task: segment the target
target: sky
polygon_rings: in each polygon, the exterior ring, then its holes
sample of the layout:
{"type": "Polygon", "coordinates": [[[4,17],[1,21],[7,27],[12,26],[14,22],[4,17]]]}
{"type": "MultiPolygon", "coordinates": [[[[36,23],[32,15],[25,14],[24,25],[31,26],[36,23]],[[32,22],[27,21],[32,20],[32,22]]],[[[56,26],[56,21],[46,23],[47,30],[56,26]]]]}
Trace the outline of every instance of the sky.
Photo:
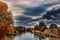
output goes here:
{"type": "Polygon", "coordinates": [[[33,27],[38,24],[40,21],[44,21],[46,23],[47,26],[50,25],[51,23],[54,23],[57,24],[58,26],[60,26],[60,0],[57,0],[57,1],[56,0],[3,0],[4,1],[7,2],[8,5],[10,5],[11,9],[10,10],[12,13],[13,14],[14,24],[15,26],[25,26],[25,27],[33,27]],[[11,4],[11,5],[10,5],[11,4]]]}

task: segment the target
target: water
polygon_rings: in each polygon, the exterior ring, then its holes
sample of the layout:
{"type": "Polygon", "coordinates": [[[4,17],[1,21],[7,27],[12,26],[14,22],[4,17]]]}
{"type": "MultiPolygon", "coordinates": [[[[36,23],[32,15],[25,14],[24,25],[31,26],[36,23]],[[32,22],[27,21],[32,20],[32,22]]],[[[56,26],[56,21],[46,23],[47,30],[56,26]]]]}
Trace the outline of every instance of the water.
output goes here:
{"type": "MultiPolygon", "coordinates": [[[[18,35],[14,37],[14,40],[60,40],[59,38],[55,38],[47,37],[38,36],[28,32],[24,33],[18,35]]],[[[8,40],[12,40],[10,37],[8,40]]]]}
{"type": "Polygon", "coordinates": [[[20,35],[17,35],[14,40],[34,40],[34,34],[32,34],[28,32],[26,33],[24,33],[20,35]]]}

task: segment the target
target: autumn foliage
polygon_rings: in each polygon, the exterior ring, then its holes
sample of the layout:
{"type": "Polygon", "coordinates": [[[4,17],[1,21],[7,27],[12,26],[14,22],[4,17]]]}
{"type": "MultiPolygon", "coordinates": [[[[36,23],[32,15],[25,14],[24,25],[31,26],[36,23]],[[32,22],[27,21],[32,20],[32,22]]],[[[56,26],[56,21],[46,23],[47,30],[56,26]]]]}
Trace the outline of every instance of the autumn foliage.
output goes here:
{"type": "Polygon", "coordinates": [[[4,37],[8,34],[11,35],[9,34],[14,34],[14,30],[13,25],[14,22],[13,21],[11,12],[9,12],[7,11],[8,7],[6,3],[5,5],[5,3],[0,1],[0,40],[6,40],[2,38],[6,38],[4,37]]]}

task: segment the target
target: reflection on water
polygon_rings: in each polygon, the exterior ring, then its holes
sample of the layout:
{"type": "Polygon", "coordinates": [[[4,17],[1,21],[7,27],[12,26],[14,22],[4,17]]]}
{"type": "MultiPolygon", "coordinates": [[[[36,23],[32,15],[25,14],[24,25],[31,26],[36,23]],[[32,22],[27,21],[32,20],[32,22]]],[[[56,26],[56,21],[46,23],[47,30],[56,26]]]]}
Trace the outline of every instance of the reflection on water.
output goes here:
{"type": "Polygon", "coordinates": [[[34,40],[34,35],[28,32],[29,33],[24,33],[20,35],[17,35],[14,40],[34,40]]]}
{"type": "Polygon", "coordinates": [[[34,35],[34,40],[60,40],[60,38],[48,37],[46,37],[34,35]]]}
{"type": "Polygon", "coordinates": [[[35,35],[34,38],[34,40],[52,40],[50,38],[46,37],[39,36],[35,35]]]}
{"type": "MultiPolygon", "coordinates": [[[[60,40],[59,38],[55,38],[47,37],[38,36],[28,32],[24,33],[18,35],[14,37],[14,40],[60,40]]],[[[8,38],[8,40],[13,40],[10,38],[8,38]]]]}

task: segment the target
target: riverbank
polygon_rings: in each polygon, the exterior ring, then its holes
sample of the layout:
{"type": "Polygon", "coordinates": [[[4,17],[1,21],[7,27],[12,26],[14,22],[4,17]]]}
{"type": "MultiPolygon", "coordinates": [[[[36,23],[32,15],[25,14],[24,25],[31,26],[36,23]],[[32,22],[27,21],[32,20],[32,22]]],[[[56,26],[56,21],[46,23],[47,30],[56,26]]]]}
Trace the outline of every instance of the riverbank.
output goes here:
{"type": "Polygon", "coordinates": [[[40,36],[52,37],[56,38],[60,38],[60,37],[59,33],[53,33],[49,31],[51,30],[47,29],[43,32],[39,31],[40,30],[36,31],[37,30],[32,31],[33,34],[40,36]]]}
{"type": "Polygon", "coordinates": [[[34,34],[39,35],[50,37],[54,37],[59,38],[60,36],[60,27],[59,27],[55,24],[51,24],[49,27],[49,29],[44,22],[40,22],[39,25],[35,25],[34,28],[26,28],[21,26],[15,27],[13,28],[17,31],[19,32],[17,33],[26,32],[30,32],[34,34]]]}

